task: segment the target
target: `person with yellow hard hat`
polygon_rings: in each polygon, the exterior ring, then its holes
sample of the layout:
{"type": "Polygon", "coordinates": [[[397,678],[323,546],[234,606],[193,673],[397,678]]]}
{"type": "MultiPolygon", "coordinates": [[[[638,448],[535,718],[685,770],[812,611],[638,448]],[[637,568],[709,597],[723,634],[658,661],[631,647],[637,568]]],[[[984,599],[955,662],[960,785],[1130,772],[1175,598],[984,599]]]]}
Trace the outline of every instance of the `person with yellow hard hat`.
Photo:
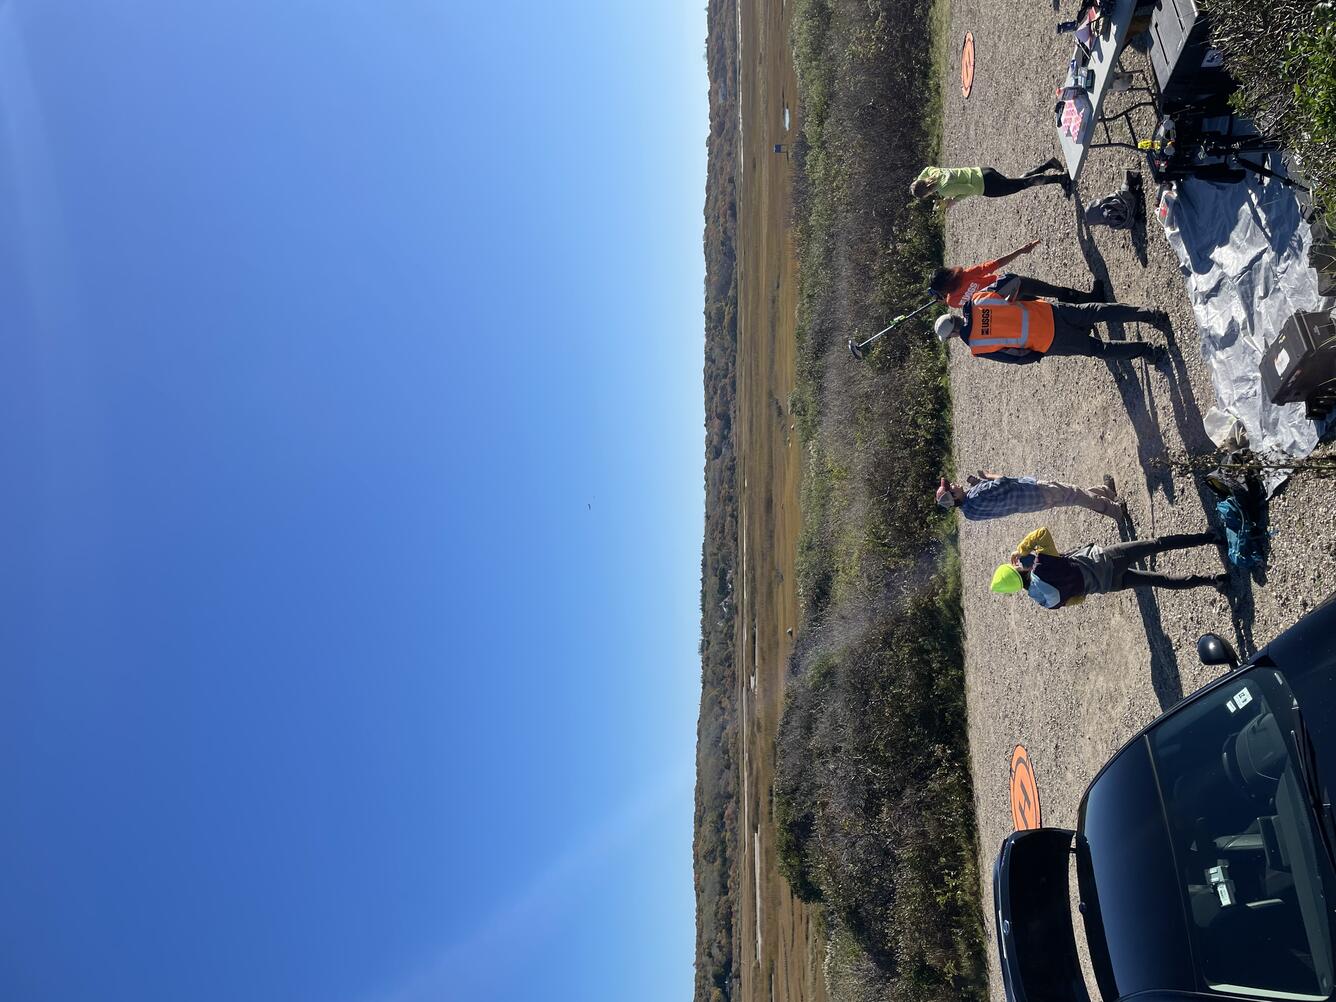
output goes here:
{"type": "Polygon", "coordinates": [[[1107,360],[1128,360],[1145,357],[1158,366],[1167,359],[1166,348],[1141,341],[1108,341],[1092,335],[1096,323],[1139,321],[1158,327],[1167,327],[1168,318],[1165,312],[1121,303],[1098,303],[1076,304],[1009,298],[994,286],[974,293],[963,307],[963,315],[947,314],[937,319],[934,330],[944,344],[956,336],[969,346],[972,355],[1013,364],[1026,364],[1042,360],[1046,355],[1095,357],[1107,360]]]}
{"type": "Polygon", "coordinates": [[[989,589],[998,594],[1012,594],[1023,590],[1033,600],[1048,610],[1081,603],[1086,595],[1118,591],[1136,587],[1152,587],[1179,590],[1210,585],[1223,594],[1230,581],[1226,573],[1173,575],[1135,569],[1132,565],[1147,557],[1170,550],[1191,548],[1220,543],[1223,537],[1216,531],[1171,535],[1104,546],[1089,544],[1064,554],[1059,551],[1047,527],[1035,530],[1022,540],[1008,562],[996,567],[989,589]]]}

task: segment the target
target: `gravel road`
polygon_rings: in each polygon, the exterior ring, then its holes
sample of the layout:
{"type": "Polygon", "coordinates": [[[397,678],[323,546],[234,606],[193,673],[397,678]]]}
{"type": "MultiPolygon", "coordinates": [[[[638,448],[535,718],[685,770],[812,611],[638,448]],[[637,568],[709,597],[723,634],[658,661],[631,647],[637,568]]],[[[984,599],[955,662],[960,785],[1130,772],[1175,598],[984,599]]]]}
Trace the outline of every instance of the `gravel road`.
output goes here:
{"type": "MultiPolygon", "coordinates": [[[[1336,588],[1336,482],[1296,477],[1271,501],[1272,549],[1262,582],[1235,575],[1229,600],[1210,590],[1099,595],[1072,609],[1045,611],[1022,596],[994,596],[987,589],[992,569],[1031,528],[1047,523],[1061,548],[1118,539],[1114,522],[1077,508],[961,526],[970,733],[980,830],[984,902],[991,903],[991,868],[999,843],[1012,828],[1008,797],[1008,762],[1014,744],[1026,744],[1036,768],[1045,824],[1073,827],[1080,795],[1098,767],[1132,733],[1216,672],[1197,663],[1194,643],[1201,632],[1214,630],[1248,651],[1261,646],[1336,588]]],[[[1120,187],[1125,168],[1144,166],[1130,150],[1093,151],[1072,202],[1051,185],[1004,199],[973,198],[952,208],[947,222],[947,261],[963,265],[991,259],[1034,237],[1043,238],[1041,249],[1011,267],[1021,273],[1082,288],[1101,277],[1118,301],[1162,307],[1173,316],[1172,372],[1123,362],[1118,371],[1090,359],[1052,359],[1024,369],[975,360],[953,344],[951,369],[957,469],[988,468],[1090,485],[1111,473],[1129,506],[1137,537],[1203,530],[1211,500],[1190,478],[1152,465],[1166,453],[1210,449],[1201,418],[1214,401],[1182,277],[1153,216],[1139,249],[1126,233],[1078,228],[1078,203],[1120,187]]],[[[1013,176],[1058,152],[1051,117],[1054,84],[1071,51],[1069,39],[1056,37],[1054,4],[1032,0],[956,0],[952,6],[952,38],[973,31],[978,51],[972,96],[964,101],[954,70],[944,82],[944,165],[984,164],[1013,176]]],[[[1157,567],[1173,572],[1214,572],[1222,566],[1222,553],[1210,548],[1164,555],[1157,567]]],[[[1114,336],[1160,340],[1158,332],[1133,324],[1113,329],[1114,336]]],[[[993,998],[1004,998],[993,955],[993,998]]]]}

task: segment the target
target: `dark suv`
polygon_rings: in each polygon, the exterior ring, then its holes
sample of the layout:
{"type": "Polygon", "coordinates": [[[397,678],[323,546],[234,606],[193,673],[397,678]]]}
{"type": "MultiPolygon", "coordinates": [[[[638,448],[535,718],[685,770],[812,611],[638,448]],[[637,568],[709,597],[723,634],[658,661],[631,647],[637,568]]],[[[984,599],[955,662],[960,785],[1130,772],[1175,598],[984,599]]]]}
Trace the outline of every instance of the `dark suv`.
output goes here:
{"type": "MultiPolygon", "coordinates": [[[[1180,702],[1133,738],[1100,771],[1082,797],[1077,831],[1048,828],[1013,833],[1004,842],[993,872],[1001,966],[1009,1002],[1090,1002],[1073,935],[1073,904],[1081,913],[1098,991],[1105,1002],[1137,996],[1148,1000],[1203,996],[1317,1002],[1331,998],[1336,982],[1332,935],[1336,927],[1336,828],[1326,782],[1336,767],[1336,595],[1247,661],[1180,702]],[[1069,872],[1074,861],[1080,901],[1070,900],[1069,872]]],[[[1237,663],[1227,645],[1210,634],[1198,645],[1208,663],[1237,663]]]]}

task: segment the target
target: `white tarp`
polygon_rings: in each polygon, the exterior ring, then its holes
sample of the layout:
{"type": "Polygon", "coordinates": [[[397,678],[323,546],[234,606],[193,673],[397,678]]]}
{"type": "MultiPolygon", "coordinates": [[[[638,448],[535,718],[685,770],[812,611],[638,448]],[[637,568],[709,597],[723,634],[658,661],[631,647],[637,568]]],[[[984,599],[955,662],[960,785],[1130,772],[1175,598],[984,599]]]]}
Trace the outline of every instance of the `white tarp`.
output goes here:
{"type": "MultiPolygon", "coordinates": [[[[1318,273],[1307,263],[1312,234],[1293,191],[1275,180],[1249,175],[1246,181],[1227,185],[1190,178],[1179,183],[1177,198],[1161,216],[1166,236],[1182,265],[1201,338],[1201,350],[1212,376],[1217,407],[1242,423],[1254,452],[1302,459],[1314,449],[1324,428],[1306,419],[1303,404],[1276,405],[1270,402],[1261,386],[1261,357],[1286,320],[1297,310],[1330,310],[1334,301],[1318,296],[1318,273]]],[[[1283,474],[1268,479],[1268,493],[1284,481],[1283,474]]]]}

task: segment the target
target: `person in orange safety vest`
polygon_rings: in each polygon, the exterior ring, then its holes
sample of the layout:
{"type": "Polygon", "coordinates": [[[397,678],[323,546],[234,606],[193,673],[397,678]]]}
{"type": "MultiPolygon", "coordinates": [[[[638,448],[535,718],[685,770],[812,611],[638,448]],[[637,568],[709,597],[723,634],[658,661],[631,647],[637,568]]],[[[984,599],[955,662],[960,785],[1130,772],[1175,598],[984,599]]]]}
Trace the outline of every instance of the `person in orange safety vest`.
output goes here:
{"type": "Polygon", "coordinates": [[[1112,361],[1148,357],[1154,365],[1162,365],[1167,358],[1166,348],[1141,341],[1108,341],[1092,335],[1096,323],[1139,321],[1161,329],[1168,325],[1168,316],[1164,312],[1120,303],[1074,304],[1007,298],[994,287],[976,292],[964,306],[962,316],[948,314],[937,320],[935,330],[944,343],[957,336],[969,347],[972,355],[1019,365],[1040,361],[1045,355],[1094,357],[1112,361]]]}

